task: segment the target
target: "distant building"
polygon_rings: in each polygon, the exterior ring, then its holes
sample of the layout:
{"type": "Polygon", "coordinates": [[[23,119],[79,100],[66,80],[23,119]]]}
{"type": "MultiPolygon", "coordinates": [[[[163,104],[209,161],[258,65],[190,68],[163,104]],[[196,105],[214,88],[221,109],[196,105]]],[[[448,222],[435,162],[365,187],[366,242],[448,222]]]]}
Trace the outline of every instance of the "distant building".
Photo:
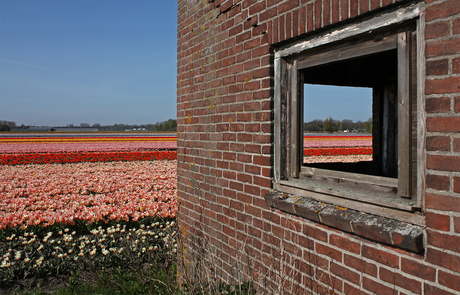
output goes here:
{"type": "Polygon", "coordinates": [[[99,128],[89,127],[53,127],[54,131],[65,132],[95,132],[99,131],[99,128]]]}
{"type": "Polygon", "coordinates": [[[52,127],[48,126],[32,126],[28,128],[28,131],[51,131],[52,127]]]}

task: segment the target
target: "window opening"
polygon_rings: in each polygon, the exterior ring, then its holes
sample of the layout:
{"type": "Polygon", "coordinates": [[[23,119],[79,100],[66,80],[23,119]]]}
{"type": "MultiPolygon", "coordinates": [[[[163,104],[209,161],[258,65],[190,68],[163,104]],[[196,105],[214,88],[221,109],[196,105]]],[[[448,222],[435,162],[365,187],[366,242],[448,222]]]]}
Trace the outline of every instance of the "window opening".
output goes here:
{"type": "Polygon", "coordinates": [[[348,163],[338,162],[305,164],[305,166],[363,174],[398,178],[398,95],[397,91],[398,75],[398,68],[397,49],[391,50],[339,61],[334,61],[301,70],[302,83],[339,86],[337,87],[366,87],[372,89],[372,108],[371,113],[373,129],[374,129],[372,144],[373,150],[373,161],[363,161],[348,163]]]}
{"type": "Polygon", "coordinates": [[[425,160],[424,99],[424,3],[399,8],[355,24],[346,24],[342,27],[275,49],[274,67],[275,71],[274,84],[274,188],[282,192],[307,196],[360,210],[365,207],[368,213],[384,214],[393,218],[397,215],[418,223],[422,220],[414,215],[402,212],[423,210],[425,160]],[[372,89],[372,161],[363,161],[355,163],[303,163],[304,84],[325,85],[343,87],[366,87],[372,89]]]}
{"type": "Polygon", "coordinates": [[[365,87],[336,86],[312,84],[304,84],[304,120],[303,129],[304,135],[303,139],[304,153],[303,164],[319,163],[351,163],[372,161],[372,88],[365,87]]]}

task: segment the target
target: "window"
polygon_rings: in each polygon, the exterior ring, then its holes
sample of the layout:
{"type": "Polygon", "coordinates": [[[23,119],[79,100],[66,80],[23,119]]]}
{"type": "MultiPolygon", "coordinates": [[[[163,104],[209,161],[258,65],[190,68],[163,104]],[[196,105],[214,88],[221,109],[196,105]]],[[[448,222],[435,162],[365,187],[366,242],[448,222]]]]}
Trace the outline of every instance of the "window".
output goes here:
{"type": "Polygon", "coordinates": [[[314,198],[346,207],[415,223],[423,223],[422,217],[414,212],[421,212],[423,203],[425,166],[424,93],[424,22],[421,3],[385,13],[358,23],[349,25],[291,44],[275,49],[275,167],[274,188],[280,191],[314,198]],[[354,163],[325,163],[303,164],[303,93],[305,84],[360,87],[372,88],[373,160],[354,163]]]}

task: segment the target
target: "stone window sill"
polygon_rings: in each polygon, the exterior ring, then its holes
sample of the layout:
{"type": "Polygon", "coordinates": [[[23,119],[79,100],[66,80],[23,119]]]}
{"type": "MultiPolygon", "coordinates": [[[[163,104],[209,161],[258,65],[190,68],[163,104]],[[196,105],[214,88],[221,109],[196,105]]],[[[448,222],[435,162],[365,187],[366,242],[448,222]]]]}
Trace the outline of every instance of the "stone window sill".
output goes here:
{"type": "Polygon", "coordinates": [[[320,223],[346,232],[355,234],[361,237],[416,253],[422,252],[424,248],[424,228],[421,226],[363,212],[342,207],[327,203],[322,202],[306,197],[301,197],[276,191],[268,193],[265,197],[266,203],[271,207],[289,213],[294,214],[312,221],[320,223]]]}

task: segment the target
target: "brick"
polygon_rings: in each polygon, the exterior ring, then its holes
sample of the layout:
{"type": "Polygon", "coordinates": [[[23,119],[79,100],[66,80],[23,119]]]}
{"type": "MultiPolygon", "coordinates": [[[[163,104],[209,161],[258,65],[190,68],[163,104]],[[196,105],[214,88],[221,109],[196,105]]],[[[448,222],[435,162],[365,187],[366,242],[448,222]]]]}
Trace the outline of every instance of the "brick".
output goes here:
{"type": "Polygon", "coordinates": [[[309,3],[308,5],[307,3],[307,17],[306,32],[312,31],[314,29],[313,16],[314,9],[314,5],[313,3],[309,3]]]}
{"type": "Polygon", "coordinates": [[[438,214],[430,212],[426,212],[426,226],[432,229],[435,229],[443,231],[449,231],[450,229],[450,216],[446,215],[438,214]]]}
{"type": "Polygon", "coordinates": [[[446,196],[435,194],[427,193],[426,196],[426,206],[428,209],[432,209],[445,211],[449,211],[460,212],[460,207],[458,206],[460,199],[460,198],[450,196],[446,196]]]}
{"type": "Polygon", "coordinates": [[[454,177],[454,181],[452,182],[454,182],[453,189],[455,193],[460,193],[460,177],[454,177]]]}
{"type": "Polygon", "coordinates": [[[447,171],[456,172],[460,171],[460,158],[456,156],[431,155],[427,155],[427,168],[430,169],[441,171],[447,171]]]}
{"type": "Polygon", "coordinates": [[[395,255],[387,251],[375,249],[365,245],[363,245],[362,248],[362,256],[368,258],[377,262],[393,268],[398,267],[399,267],[399,258],[395,255]]]}
{"type": "Polygon", "coordinates": [[[421,294],[422,287],[420,282],[402,275],[394,271],[391,271],[384,268],[380,268],[379,273],[379,275],[382,280],[391,284],[399,286],[416,294],[421,294]]]}
{"type": "Polygon", "coordinates": [[[314,4],[314,29],[318,29],[321,28],[322,18],[321,20],[322,14],[322,1],[315,1],[314,4]]]}
{"type": "Polygon", "coordinates": [[[443,22],[438,22],[430,24],[426,26],[426,39],[438,38],[439,37],[447,35],[450,33],[450,26],[449,21],[441,21],[443,22]]]}
{"type": "Polygon", "coordinates": [[[285,28],[286,35],[286,39],[288,39],[292,37],[292,14],[293,13],[289,12],[285,15],[285,24],[286,30],[285,28]]]}
{"type": "Polygon", "coordinates": [[[460,272],[460,256],[457,255],[453,255],[433,248],[428,248],[427,250],[426,257],[426,261],[433,264],[449,269],[456,272],[460,272]]]}
{"type": "Polygon", "coordinates": [[[239,25],[232,27],[229,31],[229,37],[233,36],[240,33],[243,29],[243,25],[239,25]]]}
{"type": "Polygon", "coordinates": [[[243,174],[239,173],[238,175],[237,173],[237,180],[241,182],[250,183],[252,183],[252,177],[251,175],[243,174]]]}
{"type": "Polygon", "coordinates": [[[460,138],[454,138],[453,145],[453,151],[456,152],[460,152],[460,138]]]}
{"type": "Polygon", "coordinates": [[[311,239],[307,237],[305,237],[301,235],[296,235],[296,237],[298,245],[304,248],[312,250],[314,249],[314,240],[311,239]]]}
{"type": "Polygon", "coordinates": [[[404,272],[420,278],[425,280],[434,281],[436,280],[436,270],[434,267],[421,263],[417,261],[405,258],[401,258],[401,270],[404,272]]]}
{"type": "Polygon", "coordinates": [[[452,33],[455,35],[460,34],[460,18],[456,18],[458,19],[453,20],[452,27],[452,33]]]}
{"type": "Polygon", "coordinates": [[[448,55],[457,54],[460,43],[460,38],[452,38],[454,39],[449,39],[436,41],[428,43],[427,42],[426,49],[427,57],[435,57],[448,55]]]}
{"type": "Polygon", "coordinates": [[[251,38],[252,34],[251,35],[251,31],[246,31],[248,32],[245,32],[236,36],[236,43],[241,43],[251,38]]]}
{"type": "MultiPolygon", "coordinates": [[[[447,77],[449,78],[439,79],[427,80],[426,83],[426,94],[440,94],[453,93],[460,92],[460,77],[447,77]]],[[[453,46],[460,47],[460,43],[456,45],[443,45],[446,46],[453,46]]]]}
{"type": "Polygon", "coordinates": [[[252,139],[252,134],[244,133],[238,133],[237,136],[237,141],[242,142],[250,142],[254,141],[252,139]]]}
{"type": "Polygon", "coordinates": [[[233,61],[235,61],[233,54],[234,55],[241,53],[243,50],[243,44],[237,44],[239,45],[235,45],[228,49],[228,54],[229,56],[233,56],[233,61]]]}
{"type": "Polygon", "coordinates": [[[251,16],[263,11],[266,7],[266,3],[264,2],[259,2],[258,4],[254,5],[249,8],[249,15],[251,15],[251,16]]]}
{"type": "Polygon", "coordinates": [[[330,24],[331,15],[330,14],[330,0],[322,0],[323,2],[323,11],[322,9],[323,17],[322,15],[323,21],[323,26],[326,26],[330,24]]]}
{"type": "Polygon", "coordinates": [[[353,271],[336,263],[332,262],[331,265],[330,271],[342,279],[352,283],[355,284],[359,284],[360,278],[360,274],[353,271]]]}
{"type": "MultiPolygon", "coordinates": [[[[339,22],[340,18],[340,0],[332,0],[331,5],[332,6],[331,11],[331,19],[332,23],[335,23],[339,22]]],[[[365,2],[367,2],[368,1],[364,1],[365,2]]],[[[362,2],[363,2],[363,0],[361,1],[362,2]]]]}
{"type": "Polygon", "coordinates": [[[371,294],[366,292],[361,288],[357,288],[351,285],[346,282],[344,284],[344,294],[355,294],[364,295],[368,295],[371,294]]]}
{"type": "Polygon", "coordinates": [[[459,233],[460,233],[460,217],[455,217],[453,218],[454,222],[453,220],[454,226],[454,232],[459,233]]]}
{"type": "MultiPolygon", "coordinates": [[[[259,45],[260,47],[260,38],[255,38],[251,40],[244,43],[244,50],[249,50],[254,48],[258,48],[259,45]]],[[[254,55],[253,56],[254,58],[254,55]]]]}
{"type": "MultiPolygon", "coordinates": [[[[260,89],[260,82],[258,81],[253,81],[244,84],[244,91],[253,91],[259,89],[260,89]]],[[[258,106],[260,105],[258,104],[254,104],[257,108],[252,110],[259,110],[258,106]]],[[[245,111],[247,111],[247,110],[245,107],[245,111]]],[[[246,107],[246,105],[244,106],[246,107]]]]}
{"type": "Polygon", "coordinates": [[[285,234],[285,232],[283,228],[278,226],[272,225],[272,233],[276,236],[282,238],[284,238],[285,234]]]}
{"type": "Polygon", "coordinates": [[[426,184],[427,188],[438,190],[443,190],[448,191],[450,187],[450,180],[448,176],[436,175],[431,174],[427,174],[426,177],[426,184]]]}
{"type": "Polygon", "coordinates": [[[360,258],[357,258],[353,256],[346,254],[344,254],[344,264],[355,269],[359,272],[365,273],[372,276],[376,277],[377,275],[377,267],[374,263],[369,263],[360,258]]]}
{"type": "Polygon", "coordinates": [[[246,184],[244,187],[244,192],[246,192],[246,193],[258,196],[260,195],[260,188],[256,186],[248,185],[246,184]]]}
{"type": "MultiPolygon", "coordinates": [[[[452,72],[453,74],[457,74],[460,73],[460,58],[454,58],[452,61],[452,72]]],[[[458,24],[460,27],[460,22],[458,24]]]]}
{"type": "Polygon", "coordinates": [[[259,156],[255,155],[254,157],[253,155],[253,163],[259,165],[266,166],[270,166],[271,162],[271,157],[267,156],[259,156]]]}
{"type": "Polygon", "coordinates": [[[286,37],[285,36],[286,25],[285,22],[285,15],[279,15],[278,13],[278,19],[279,29],[278,34],[279,32],[279,39],[280,41],[284,41],[286,37]]]}
{"type": "Polygon", "coordinates": [[[368,11],[369,11],[369,1],[367,0],[360,0],[360,14],[362,14],[368,11]]]}
{"type": "Polygon", "coordinates": [[[442,285],[454,290],[459,291],[460,291],[460,276],[445,272],[446,271],[439,270],[438,273],[438,282],[442,285]]]}
{"type": "Polygon", "coordinates": [[[440,289],[439,288],[429,284],[425,283],[424,286],[424,294],[427,295],[455,295],[454,293],[440,289]]]}
{"type": "Polygon", "coordinates": [[[270,178],[266,178],[255,176],[253,176],[253,182],[256,186],[257,185],[267,188],[272,188],[272,180],[270,178]]]}
{"type": "MultiPolygon", "coordinates": [[[[349,6],[349,2],[346,0],[341,0],[341,12],[340,10],[341,16],[341,20],[344,20],[348,18],[349,17],[348,10],[349,6]]],[[[378,0],[379,2],[380,5],[380,0],[378,0]]]]}
{"type": "Polygon", "coordinates": [[[439,98],[428,98],[426,101],[426,109],[427,113],[437,113],[448,112],[450,109],[450,98],[448,97],[443,97],[439,98]]]}
{"type": "Polygon", "coordinates": [[[428,137],[427,138],[426,147],[427,151],[450,151],[450,137],[444,136],[430,136],[428,137]]]}
{"type": "Polygon", "coordinates": [[[350,1],[350,17],[354,17],[358,15],[359,12],[358,9],[359,2],[357,1],[350,1]]]}
{"type": "Polygon", "coordinates": [[[426,7],[426,21],[429,21],[434,19],[441,18],[456,14],[460,12],[460,5],[458,5],[458,0],[448,0],[434,5],[426,7]]]}
{"type": "Polygon", "coordinates": [[[438,232],[427,230],[427,245],[455,252],[460,253],[460,237],[438,232]]]}
{"type": "Polygon", "coordinates": [[[320,244],[321,243],[316,243],[315,245],[315,249],[318,254],[321,254],[326,255],[330,257],[336,261],[341,262],[342,262],[342,252],[339,251],[326,245],[320,244]]]}
{"type": "Polygon", "coordinates": [[[263,22],[276,16],[277,14],[277,7],[273,7],[273,8],[266,10],[263,11],[259,16],[259,22],[263,22]]]}
{"type": "MultiPolygon", "coordinates": [[[[261,152],[261,146],[257,144],[248,144],[246,145],[245,146],[245,151],[249,153],[253,153],[260,154],[261,152]]],[[[246,128],[246,131],[249,131],[258,132],[259,130],[260,125],[256,124],[253,124],[258,126],[256,127],[255,125],[253,129],[251,126],[250,128],[246,128]],[[249,129],[251,130],[248,130],[249,129]]]]}
{"type": "Polygon", "coordinates": [[[299,35],[299,9],[297,9],[292,12],[292,25],[293,37],[295,37],[299,35]]]}
{"type": "Polygon", "coordinates": [[[301,223],[296,220],[289,218],[289,216],[286,217],[288,218],[284,217],[281,220],[281,226],[294,232],[298,232],[301,231],[302,227],[301,223]]]}
{"type": "Polygon", "coordinates": [[[363,277],[363,288],[369,291],[373,294],[386,295],[392,295],[396,294],[397,291],[392,288],[390,288],[377,282],[366,277],[363,277]]]}
{"type": "Polygon", "coordinates": [[[460,117],[432,117],[427,119],[427,131],[432,132],[459,132],[460,130],[460,117]]]}
{"type": "Polygon", "coordinates": [[[310,226],[306,224],[304,224],[303,227],[303,231],[304,235],[320,241],[325,242],[327,241],[327,233],[324,231],[320,229],[313,226],[310,226]]]}
{"type": "Polygon", "coordinates": [[[233,85],[229,86],[229,93],[237,93],[243,91],[243,84],[236,84],[238,85],[233,85]]]}
{"type": "MultiPolygon", "coordinates": [[[[252,79],[257,79],[269,76],[271,71],[270,68],[266,67],[267,68],[257,69],[253,70],[252,73],[252,79]]],[[[253,52],[254,54],[254,51],[253,52]]]]}
{"type": "Polygon", "coordinates": [[[283,3],[278,6],[278,13],[280,14],[285,12],[289,10],[291,10],[299,5],[299,0],[288,0],[288,1],[283,3]]]}
{"type": "Polygon", "coordinates": [[[258,24],[258,19],[257,15],[256,15],[248,18],[244,23],[244,30],[250,29],[252,27],[256,27],[258,24]]]}

